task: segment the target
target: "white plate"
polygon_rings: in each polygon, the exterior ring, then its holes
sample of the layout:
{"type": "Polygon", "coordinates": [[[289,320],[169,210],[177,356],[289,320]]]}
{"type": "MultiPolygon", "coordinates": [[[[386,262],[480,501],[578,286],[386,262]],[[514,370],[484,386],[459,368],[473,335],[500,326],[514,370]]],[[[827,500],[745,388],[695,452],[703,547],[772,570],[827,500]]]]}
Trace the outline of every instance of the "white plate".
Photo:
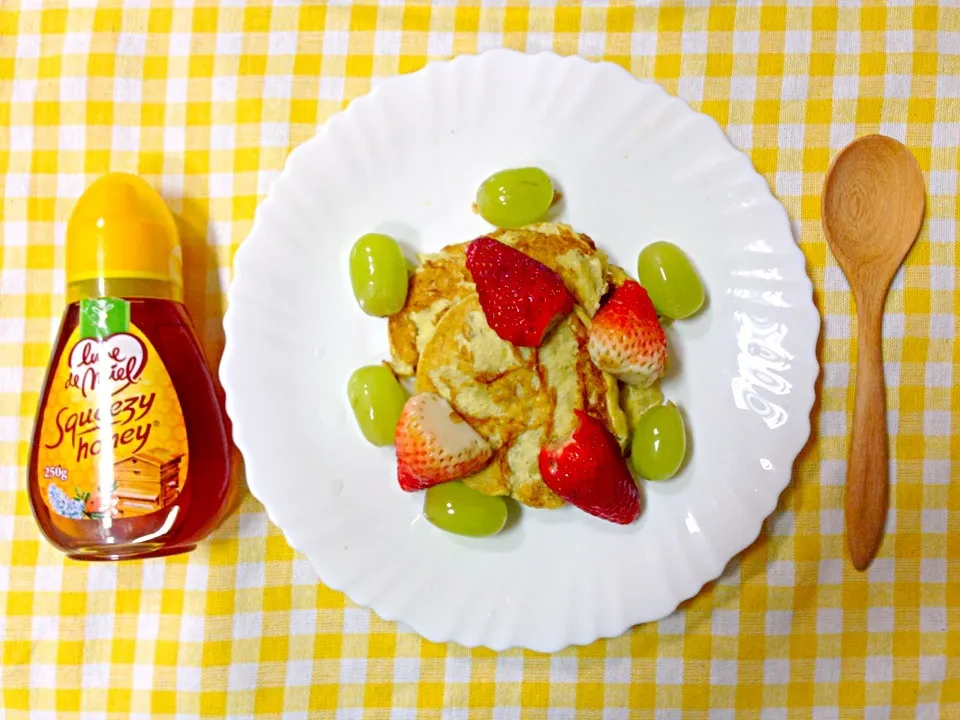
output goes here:
{"type": "Polygon", "coordinates": [[[721,572],[729,559],[753,541],[791,476],[793,460],[806,441],[818,367],[814,351],[820,323],[802,255],[794,241],[786,213],[746,157],[732,147],[717,124],[654,84],[637,80],[615,65],[541,54],[497,51],[431,64],[419,73],[388,79],[329,121],[315,138],[296,148],[257,213],[252,232],[237,253],[226,318],[226,348],[221,371],[237,443],[245,458],[249,486],[293,546],[308,557],[323,582],[386,618],[401,621],[429,639],[502,649],[515,645],[545,652],[620,634],[634,624],[662,618],[721,572]],[[693,451],[682,473],[670,482],[646,484],[647,509],[639,522],[621,528],[568,507],[554,511],[526,511],[512,529],[493,539],[461,539],[436,530],[420,516],[422,496],[403,493],[396,484],[393,448],[375,449],[362,440],[346,400],[345,385],[354,368],[389,357],[385,322],[362,314],[351,295],[346,258],[354,239],[368,231],[389,232],[410,251],[430,251],[481,235],[490,228],[470,210],[477,185],[494,170],[525,165],[541,166],[555,178],[565,198],[558,218],[588,235],[632,273],[640,248],[657,239],[668,239],[688,251],[706,284],[710,304],[696,317],[668,328],[674,368],[663,390],[685,410],[693,451]]]}

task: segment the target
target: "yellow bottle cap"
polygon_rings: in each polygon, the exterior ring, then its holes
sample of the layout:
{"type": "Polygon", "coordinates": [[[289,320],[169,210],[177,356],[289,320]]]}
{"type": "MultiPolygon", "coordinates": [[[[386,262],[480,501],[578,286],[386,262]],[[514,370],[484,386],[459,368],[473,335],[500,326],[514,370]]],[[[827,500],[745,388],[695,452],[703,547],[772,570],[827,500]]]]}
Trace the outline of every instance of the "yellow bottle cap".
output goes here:
{"type": "Polygon", "coordinates": [[[95,280],[135,280],[158,281],[173,285],[173,296],[182,296],[182,253],[177,229],[172,215],[160,195],[143,179],[127,173],[108,173],[92,183],[78,200],[68,221],[66,237],[66,281],[68,285],[95,280]]]}

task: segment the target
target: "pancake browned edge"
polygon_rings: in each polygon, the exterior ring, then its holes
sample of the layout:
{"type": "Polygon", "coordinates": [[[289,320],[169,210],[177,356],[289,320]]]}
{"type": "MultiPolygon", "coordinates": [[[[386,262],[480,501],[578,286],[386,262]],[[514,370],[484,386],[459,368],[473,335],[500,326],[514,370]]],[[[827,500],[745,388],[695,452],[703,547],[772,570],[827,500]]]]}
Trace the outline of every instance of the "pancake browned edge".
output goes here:
{"type": "Polygon", "coordinates": [[[420,353],[432,335],[433,330],[443,313],[458,301],[474,290],[473,282],[465,264],[465,251],[468,243],[447,246],[436,254],[421,256],[421,262],[411,276],[406,301],[401,311],[391,316],[388,321],[388,329],[393,368],[398,376],[410,376],[414,374],[420,353]]]}

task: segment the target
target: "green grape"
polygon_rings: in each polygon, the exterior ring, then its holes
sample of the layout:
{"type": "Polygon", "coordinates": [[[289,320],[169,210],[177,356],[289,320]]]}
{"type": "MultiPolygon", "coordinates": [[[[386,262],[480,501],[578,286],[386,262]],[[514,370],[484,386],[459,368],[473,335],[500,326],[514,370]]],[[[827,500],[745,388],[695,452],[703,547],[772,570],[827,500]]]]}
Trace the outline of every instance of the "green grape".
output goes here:
{"type": "Polygon", "coordinates": [[[461,482],[455,481],[445,483],[428,488],[425,494],[424,507],[424,515],[434,526],[451,533],[473,537],[483,537],[497,534],[504,526],[508,515],[506,502],[503,497],[486,495],[468,487],[461,482]]]}
{"type": "Polygon", "coordinates": [[[362,433],[371,444],[378,446],[385,446],[393,443],[396,426],[407,397],[405,392],[389,367],[383,364],[358,368],[350,377],[347,388],[348,398],[362,433]]]}
{"type": "Polygon", "coordinates": [[[703,284],[685,253],[678,247],[668,242],[660,241],[647,246],[641,251],[638,261],[638,276],[640,284],[646,289],[658,313],[673,319],[680,319],[688,317],[700,309],[704,301],[704,291],[703,284]]]}
{"type": "Polygon", "coordinates": [[[362,310],[372,316],[388,316],[399,312],[405,303],[408,287],[408,269],[407,262],[398,244],[391,237],[381,234],[367,234],[358,239],[354,245],[350,257],[350,276],[354,294],[362,310]]]}
{"type": "Polygon", "coordinates": [[[632,439],[631,460],[634,468],[639,475],[649,480],[665,480],[674,476],[682,464],[686,451],[686,437],[683,419],[678,409],[669,402],[649,410],[640,417],[632,439]]]}
{"type": "Polygon", "coordinates": [[[500,171],[492,175],[481,184],[476,194],[476,202],[480,215],[488,222],[501,228],[517,228],[537,221],[542,218],[552,204],[554,196],[554,188],[549,176],[539,168],[530,167],[500,171]]]}

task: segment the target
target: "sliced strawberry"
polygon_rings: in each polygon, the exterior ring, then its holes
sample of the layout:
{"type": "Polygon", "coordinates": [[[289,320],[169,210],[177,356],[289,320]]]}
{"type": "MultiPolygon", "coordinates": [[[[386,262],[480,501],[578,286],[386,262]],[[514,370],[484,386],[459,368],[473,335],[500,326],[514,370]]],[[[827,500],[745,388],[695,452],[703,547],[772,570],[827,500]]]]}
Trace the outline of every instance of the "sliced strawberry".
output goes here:
{"type": "Polygon", "coordinates": [[[472,275],[487,322],[499,337],[517,346],[537,347],[552,327],[574,309],[574,299],[557,273],[533,258],[490,237],[481,237],[471,243],[466,250],[466,266],[472,275]]]}
{"type": "Polygon", "coordinates": [[[587,513],[618,524],[629,524],[639,516],[642,508],[641,495],[628,469],[617,442],[601,421],[576,409],[579,424],[566,440],[556,445],[542,447],[539,457],[539,467],[544,483],[559,496],[587,513]]]}
{"type": "Polygon", "coordinates": [[[406,402],[396,428],[395,441],[398,465],[398,482],[403,489],[409,492],[424,489],[437,484],[461,478],[481,470],[491,459],[492,451],[487,443],[450,405],[445,399],[434,393],[424,393],[412,397],[406,402]]]}
{"type": "Polygon", "coordinates": [[[667,358],[666,336],[657,316],[654,306],[645,289],[634,280],[627,280],[615,290],[607,301],[594,316],[590,330],[588,345],[589,356],[597,367],[617,377],[627,384],[647,387],[664,375],[667,358]]]}
{"type": "Polygon", "coordinates": [[[409,471],[407,467],[398,462],[398,483],[404,491],[413,492],[423,489],[430,486],[420,479],[416,477],[409,471]]]}

